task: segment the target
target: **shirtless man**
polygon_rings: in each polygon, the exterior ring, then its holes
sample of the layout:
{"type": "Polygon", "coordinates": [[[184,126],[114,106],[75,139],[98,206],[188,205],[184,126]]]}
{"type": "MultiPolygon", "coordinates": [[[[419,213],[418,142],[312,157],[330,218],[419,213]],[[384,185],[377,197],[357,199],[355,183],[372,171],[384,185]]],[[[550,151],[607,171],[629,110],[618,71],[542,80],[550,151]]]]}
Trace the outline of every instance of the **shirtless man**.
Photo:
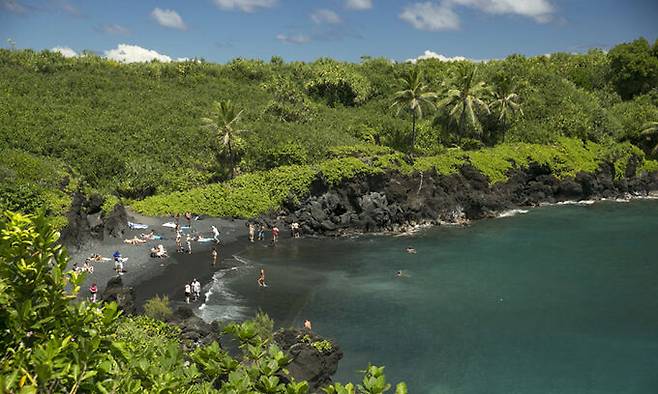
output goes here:
{"type": "Polygon", "coordinates": [[[265,282],[265,272],[263,268],[262,270],[261,268],[260,273],[258,280],[257,280],[259,287],[267,287],[267,285],[265,282]]]}

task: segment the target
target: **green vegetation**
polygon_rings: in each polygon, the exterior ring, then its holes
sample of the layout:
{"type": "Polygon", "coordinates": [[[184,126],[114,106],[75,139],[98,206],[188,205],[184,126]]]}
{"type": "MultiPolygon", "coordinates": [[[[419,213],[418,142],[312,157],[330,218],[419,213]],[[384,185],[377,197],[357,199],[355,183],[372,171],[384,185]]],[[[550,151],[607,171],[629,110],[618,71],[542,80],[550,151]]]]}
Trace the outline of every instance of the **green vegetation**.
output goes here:
{"type": "MultiPolygon", "coordinates": [[[[278,209],[287,199],[300,200],[308,194],[310,185],[315,177],[324,177],[328,183],[334,185],[361,175],[371,175],[390,170],[408,173],[434,170],[443,175],[456,174],[462,165],[469,163],[488,177],[492,184],[508,180],[507,171],[513,168],[525,168],[532,162],[546,166],[559,178],[575,176],[579,172],[594,172],[602,162],[610,162],[615,168],[615,176],[619,178],[624,176],[629,159],[633,154],[642,160],[644,154],[640,149],[629,143],[600,144],[561,137],[556,143],[548,145],[521,143],[500,144],[494,147],[471,151],[452,149],[443,154],[416,158],[410,165],[399,152],[380,155],[376,149],[361,148],[355,150],[339,149],[343,153],[347,152],[348,157],[328,160],[315,165],[284,166],[268,171],[246,174],[227,182],[194,189],[189,191],[153,196],[133,204],[133,208],[147,215],[162,215],[190,211],[212,215],[249,218],[278,209]]],[[[648,161],[638,171],[650,171],[653,167],[652,162],[648,161]]]]}
{"type": "Polygon", "coordinates": [[[311,63],[236,59],[224,65],[200,61],[136,64],[122,64],[90,54],[75,58],[63,58],[59,53],[0,49],[0,208],[34,212],[41,207],[62,226],[72,190],[111,196],[103,208],[106,213],[118,201],[141,201],[136,204],[144,212],[172,212],[184,207],[199,207],[201,212],[246,216],[277,208],[285,199],[303,196],[312,178],[320,171],[333,183],[366,172],[389,168],[405,171],[434,167],[448,174],[467,156],[480,167],[495,166],[486,173],[493,180],[504,179],[505,157],[489,165],[479,153],[464,152],[519,143],[554,146],[566,137],[606,146],[630,142],[655,159],[656,134],[643,133],[647,124],[658,121],[658,44],[640,39],[616,46],[607,53],[595,49],[583,54],[556,53],[549,56],[527,57],[518,55],[476,64],[468,62],[444,62],[434,59],[398,64],[385,59],[364,57],[358,65],[323,58],[311,63]],[[410,119],[397,115],[390,105],[395,102],[398,108],[410,113],[410,119]],[[404,153],[413,153],[416,159],[413,166],[404,162],[404,153]],[[355,160],[332,162],[328,159],[369,159],[364,165],[355,160]]]}
{"type": "MultiPolygon", "coordinates": [[[[65,249],[57,243],[59,235],[43,216],[30,217],[22,214],[5,212],[0,218],[0,390],[4,393],[206,393],[247,394],[252,393],[303,394],[308,392],[308,383],[290,377],[285,367],[291,361],[272,340],[272,321],[262,314],[253,320],[229,325],[224,332],[234,335],[240,344],[241,354],[235,358],[222,349],[217,342],[200,346],[190,353],[182,352],[180,328],[147,316],[121,316],[115,303],[100,304],[75,299],[84,276],[66,270],[68,257],[65,249]]],[[[358,392],[365,394],[381,394],[390,388],[384,377],[382,368],[369,366],[358,392]]],[[[337,385],[327,388],[329,393],[351,385],[337,385]]],[[[405,389],[405,384],[398,384],[398,390],[405,389]]]]}
{"type": "Polygon", "coordinates": [[[146,301],[143,307],[145,315],[154,319],[162,321],[166,321],[173,316],[173,311],[171,310],[170,303],[168,296],[161,296],[156,295],[156,296],[146,301]]]}

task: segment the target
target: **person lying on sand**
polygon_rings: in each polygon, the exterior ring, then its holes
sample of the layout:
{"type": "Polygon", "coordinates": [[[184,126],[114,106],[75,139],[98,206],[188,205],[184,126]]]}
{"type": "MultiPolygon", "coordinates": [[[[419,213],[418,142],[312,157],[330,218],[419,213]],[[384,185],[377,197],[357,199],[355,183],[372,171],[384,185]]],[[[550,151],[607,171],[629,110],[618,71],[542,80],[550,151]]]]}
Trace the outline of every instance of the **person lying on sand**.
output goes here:
{"type": "Polygon", "coordinates": [[[134,238],[130,239],[124,239],[124,243],[132,245],[137,245],[146,243],[147,241],[136,236],[134,238]]]}
{"type": "Polygon", "coordinates": [[[98,254],[92,254],[89,258],[89,260],[95,262],[99,262],[103,261],[103,259],[102,255],[98,254]]]}

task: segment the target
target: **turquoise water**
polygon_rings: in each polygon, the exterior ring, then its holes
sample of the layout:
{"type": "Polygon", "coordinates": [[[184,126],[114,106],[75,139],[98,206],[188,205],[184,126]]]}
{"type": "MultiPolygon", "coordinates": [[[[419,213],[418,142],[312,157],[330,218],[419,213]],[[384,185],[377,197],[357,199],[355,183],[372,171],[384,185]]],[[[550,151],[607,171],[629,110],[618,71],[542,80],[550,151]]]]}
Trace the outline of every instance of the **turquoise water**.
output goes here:
{"type": "Polygon", "coordinates": [[[248,315],[260,307],[284,326],[301,326],[304,319],[311,319],[315,332],[337,340],[345,353],[336,377],[338,381],[355,380],[368,362],[384,366],[391,381],[406,380],[411,393],[658,393],[658,201],[641,201],[629,203],[601,203],[585,206],[565,206],[534,209],[525,214],[475,223],[468,227],[438,227],[404,237],[376,236],[331,240],[287,240],[275,249],[256,244],[243,254],[245,266],[221,279],[223,292],[210,296],[205,314],[221,316],[228,307],[248,315]],[[265,267],[269,288],[259,289],[255,283],[259,267],[265,267]],[[417,255],[406,254],[404,250],[409,244],[417,249],[417,255]],[[395,277],[396,270],[402,270],[406,276],[395,277]]]}

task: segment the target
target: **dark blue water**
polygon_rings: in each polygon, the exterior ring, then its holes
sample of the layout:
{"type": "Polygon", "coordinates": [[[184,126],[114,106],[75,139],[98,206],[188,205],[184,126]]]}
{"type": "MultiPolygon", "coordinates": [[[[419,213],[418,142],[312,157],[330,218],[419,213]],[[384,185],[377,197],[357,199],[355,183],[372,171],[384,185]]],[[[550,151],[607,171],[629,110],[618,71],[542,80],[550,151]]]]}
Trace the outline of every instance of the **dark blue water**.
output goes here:
{"type": "Polygon", "coordinates": [[[438,227],[405,237],[375,236],[333,240],[287,240],[275,249],[256,244],[242,255],[246,264],[237,271],[216,281],[221,290],[209,298],[204,314],[209,318],[253,313],[259,307],[284,326],[301,326],[304,319],[310,319],[316,332],[336,340],[345,353],[336,377],[338,381],[359,380],[359,372],[370,363],[385,365],[388,378],[393,381],[406,380],[412,393],[658,393],[658,201],[641,201],[629,203],[601,203],[585,206],[543,207],[518,216],[478,222],[468,227],[438,227]],[[265,267],[269,288],[260,290],[255,283],[259,267],[265,267]],[[404,250],[409,245],[417,248],[417,255],[406,254],[404,250]],[[400,269],[406,276],[395,277],[400,269]]]}

